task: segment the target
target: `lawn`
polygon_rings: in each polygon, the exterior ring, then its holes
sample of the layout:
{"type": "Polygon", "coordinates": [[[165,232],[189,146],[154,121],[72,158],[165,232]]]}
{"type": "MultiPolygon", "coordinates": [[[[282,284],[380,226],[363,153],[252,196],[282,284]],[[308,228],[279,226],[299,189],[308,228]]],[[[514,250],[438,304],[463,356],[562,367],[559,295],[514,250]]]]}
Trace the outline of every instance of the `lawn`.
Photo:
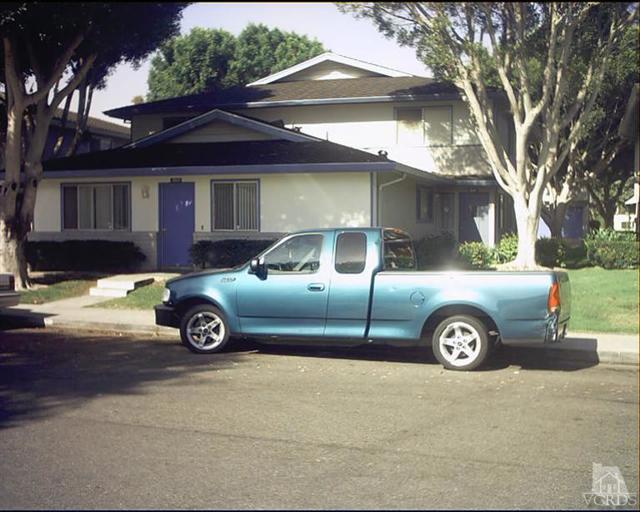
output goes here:
{"type": "MultiPolygon", "coordinates": [[[[572,316],[570,327],[572,331],[638,333],[638,270],[607,270],[599,268],[584,268],[569,271],[572,290],[572,316]]],[[[152,309],[154,305],[161,303],[162,292],[165,283],[155,283],[134,291],[126,297],[115,299],[97,304],[93,307],[119,309],[152,309]]]]}
{"type": "Polygon", "coordinates": [[[146,286],[134,290],[125,297],[114,299],[104,302],[98,303],[90,307],[116,309],[152,309],[154,305],[162,303],[162,295],[164,287],[164,282],[156,282],[146,286]]]}
{"type": "Polygon", "coordinates": [[[572,308],[570,326],[571,331],[638,333],[638,299],[639,287],[638,270],[607,270],[600,268],[584,268],[568,271],[572,288],[572,308]]]}
{"type": "Polygon", "coordinates": [[[23,291],[21,293],[21,303],[26,304],[41,304],[73,297],[84,295],[88,293],[90,288],[96,285],[96,279],[74,279],[70,280],[63,280],[40,288],[23,291]]]}

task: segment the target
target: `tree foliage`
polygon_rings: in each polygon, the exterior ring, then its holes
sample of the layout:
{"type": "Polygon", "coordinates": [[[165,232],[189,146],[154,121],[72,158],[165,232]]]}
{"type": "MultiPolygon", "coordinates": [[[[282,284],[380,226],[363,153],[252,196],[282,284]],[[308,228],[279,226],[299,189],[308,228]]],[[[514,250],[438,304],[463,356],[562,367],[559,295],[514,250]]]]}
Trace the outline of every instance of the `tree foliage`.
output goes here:
{"type": "Polygon", "coordinates": [[[518,255],[514,265],[523,268],[536,267],[534,245],[537,234],[544,190],[565,163],[567,157],[580,139],[594,107],[614,50],[626,28],[637,23],[637,5],[630,3],[521,3],[503,2],[469,3],[455,2],[439,3],[431,2],[409,3],[367,2],[363,3],[339,4],[340,9],[372,20],[383,33],[415,48],[418,56],[433,70],[436,77],[453,82],[458,86],[475,122],[477,132],[497,182],[513,199],[519,239],[518,255]],[[499,133],[496,122],[498,110],[509,112],[515,135],[515,151],[510,152],[508,142],[499,133]]]}
{"type": "Polygon", "coordinates": [[[5,130],[5,176],[0,188],[0,270],[13,272],[19,285],[28,285],[28,278],[24,256],[24,242],[32,224],[38,185],[42,177],[42,157],[51,121],[61,104],[84,83],[98,86],[112,68],[120,62],[139,62],[167,38],[178,32],[181,12],[186,3],[59,3],[0,3],[0,34],[4,48],[0,60],[0,78],[5,90],[4,104],[5,130]]]}
{"type": "Polygon", "coordinates": [[[198,93],[236,85],[243,85],[311,58],[326,51],[321,43],[294,32],[284,32],[276,28],[271,29],[263,24],[248,24],[237,38],[225,30],[217,29],[195,28],[188,34],[175,37],[162,46],[152,60],[148,81],[149,90],[147,100],[152,101],[166,98],[198,93]]]}

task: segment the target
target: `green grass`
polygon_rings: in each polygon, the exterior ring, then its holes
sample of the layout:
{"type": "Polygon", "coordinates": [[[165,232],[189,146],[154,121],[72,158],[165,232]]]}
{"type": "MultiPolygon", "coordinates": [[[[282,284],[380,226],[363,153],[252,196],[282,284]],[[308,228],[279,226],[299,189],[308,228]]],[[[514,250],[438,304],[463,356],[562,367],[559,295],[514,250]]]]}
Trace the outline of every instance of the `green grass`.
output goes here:
{"type": "Polygon", "coordinates": [[[568,271],[572,289],[572,298],[570,331],[603,332],[638,333],[638,270],[607,270],[595,267],[568,271]]]}
{"type": "Polygon", "coordinates": [[[21,293],[21,303],[26,304],[40,304],[83,295],[87,294],[92,286],[96,286],[96,281],[92,279],[76,279],[72,280],[61,281],[41,288],[23,291],[21,293]]]}
{"type": "Polygon", "coordinates": [[[139,288],[131,292],[125,297],[114,299],[104,302],[98,303],[90,307],[117,309],[152,309],[156,304],[160,304],[162,300],[162,295],[164,287],[164,282],[157,282],[150,285],[139,288]]]}

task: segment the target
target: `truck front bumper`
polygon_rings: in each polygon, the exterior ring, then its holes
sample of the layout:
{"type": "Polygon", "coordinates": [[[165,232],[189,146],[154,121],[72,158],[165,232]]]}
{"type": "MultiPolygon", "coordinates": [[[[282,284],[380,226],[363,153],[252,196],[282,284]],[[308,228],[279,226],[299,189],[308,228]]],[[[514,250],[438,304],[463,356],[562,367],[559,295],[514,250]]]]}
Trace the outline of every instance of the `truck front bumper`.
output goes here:
{"type": "Polygon", "coordinates": [[[180,327],[180,320],[173,307],[163,304],[154,306],[155,316],[155,321],[156,325],[165,326],[176,328],[180,327]]]}

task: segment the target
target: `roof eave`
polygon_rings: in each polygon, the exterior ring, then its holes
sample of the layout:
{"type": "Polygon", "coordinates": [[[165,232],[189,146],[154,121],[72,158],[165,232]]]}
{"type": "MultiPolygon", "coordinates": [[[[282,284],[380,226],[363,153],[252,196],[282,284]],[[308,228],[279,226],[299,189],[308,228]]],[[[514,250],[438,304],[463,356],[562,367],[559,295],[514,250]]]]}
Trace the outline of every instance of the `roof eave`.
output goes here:
{"type": "MultiPolygon", "coordinates": [[[[360,97],[336,98],[327,98],[269,101],[243,102],[221,104],[217,104],[202,109],[202,111],[206,111],[218,108],[222,109],[245,108],[280,107],[314,105],[331,105],[371,103],[379,103],[403,101],[420,101],[449,100],[460,99],[462,95],[458,92],[445,92],[441,93],[433,93],[422,95],[405,94],[401,95],[370,96],[360,97]]],[[[139,112],[134,114],[132,111],[135,107],[122,107],[122,108],[105,111],[105,115],[122,119],[131,119],[132,115],[141,115],[146,114],[161,113],[162,110],[147,112],[139,112]]],[[[489,97],[494,97],[501,96],[500,92],[493,91],[489,91],[489,97]]],[[[176,110],[188,110],[187,106],[176,110]]]]}

